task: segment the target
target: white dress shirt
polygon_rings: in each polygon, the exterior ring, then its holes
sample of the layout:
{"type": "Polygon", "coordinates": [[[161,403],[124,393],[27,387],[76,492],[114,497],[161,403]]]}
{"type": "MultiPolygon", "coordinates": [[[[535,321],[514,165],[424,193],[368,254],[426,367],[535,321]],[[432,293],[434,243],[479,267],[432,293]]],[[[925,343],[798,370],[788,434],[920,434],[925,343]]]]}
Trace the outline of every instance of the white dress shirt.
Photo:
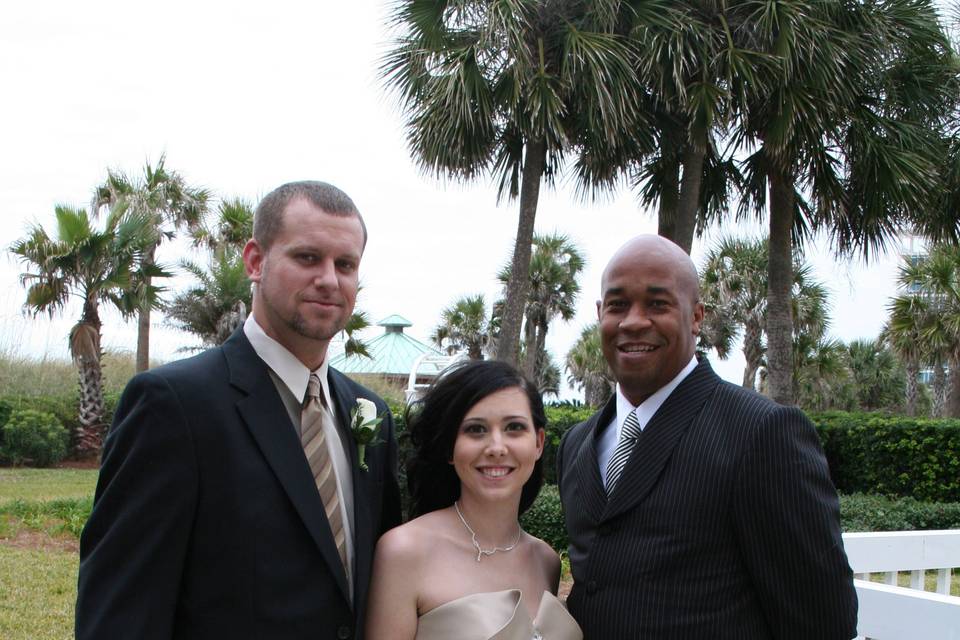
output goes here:
{"type": "MultiPolygon", "coordinates": [[[[266,334],[250,313],[244,324],[244,332],[258,356],[267,364],[272,379],[282,399],[299,437],[301,412],[311,374],[316,374],[319,378],[326,405],[336,422],[336,409],[331,397],[327,378],[328,362],[326,358],[318,369],[311,371],[281,344],[266,334]]],[[[352,531],[354,527],[352,470],[344,443],[335,426],[324,421],[325,440],[329,449],[337,479],[337,487],[346,543],[347,565],[352,567],[354,556],[352,531]]],[[[352,594],[353,576],[349,570],[348,578],[352,594]]]]}
{"type": "Polygon", "coordinates": [[[640,430],[643,431],[650,420],[668,397],[676,388],[694,369],[697,365],[697,360],[695,354],[690,362],[668,383],[650,396],[638,406],[634,406],[622,393],[619,382],[616,387],[617,410],[614,419],[603,431],[597,443],[597,454],[599,469],[603,485],[606,486],[607,467],[619,441],[622,426],[630,413],[635,411],[640,430]]]}

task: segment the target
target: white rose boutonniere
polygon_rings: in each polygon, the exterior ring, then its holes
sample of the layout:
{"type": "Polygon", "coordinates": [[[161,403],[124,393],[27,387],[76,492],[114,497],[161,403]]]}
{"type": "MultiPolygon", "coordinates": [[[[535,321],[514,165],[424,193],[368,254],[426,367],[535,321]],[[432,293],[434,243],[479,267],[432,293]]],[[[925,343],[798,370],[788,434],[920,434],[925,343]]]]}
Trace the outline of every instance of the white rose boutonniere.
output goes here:
{"type": "Polygon", "coordinates": [[[358,398],[357,403],[351,412],[351,432],[356,443],[360,468],[367,472],[368,467],[365,461],[366,446],[374,446],[380,442],[377,438],[379,425],[384,418],[377,416],[375,403],[370,400],[363,398],[358,398]]]}

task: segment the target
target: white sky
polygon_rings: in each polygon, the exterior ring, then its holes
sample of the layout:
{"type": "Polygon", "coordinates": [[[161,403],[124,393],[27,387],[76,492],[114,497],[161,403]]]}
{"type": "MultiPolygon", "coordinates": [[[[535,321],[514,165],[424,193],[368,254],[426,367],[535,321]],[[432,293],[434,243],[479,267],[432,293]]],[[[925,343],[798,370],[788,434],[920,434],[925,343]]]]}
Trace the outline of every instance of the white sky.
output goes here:
{"type": "MultiPolygon", "coordinates": [[[[425,341],[443,308],[459,296],[482,291],[490,305],[500,291],[495,276],[513,246],[517,217],[516,202],[497,207],[494,186],[485,180],[465,186],[421,175],[408,155],[400,115],[376,78],[377,61],[388,45],[386,2],[256,2],[226,1],[149,3],[107,0],[80,2],[36,0],[6,4],[0,18],[0,76],[5,94],[0,109],[0,247],[6,248],[37,222],[52,230],[56,203],[84,207],[109,166],[137,175],[144,163],[167,153],[167,167],[224,197],[241,196],[252,202],[285,181],[320,178],[341,187],[355,200],[365,217],[371,235],[361,268],[363,289],[359,302],[374,322],[395,312],[414,322],[408,332],[425,341]]],[[[542,190],[536,230],[566,232],[581,248],[587,260],[576,320],[552,325],[547,345],[559,363],[583,326],[594,319],[600,274],[608,257],[630,236],[656,230],[655,214],[639,210],[634,195],[625,192],[603,204],[576,203],[570,188],[542,190]]],[[[832,293],[833,335],[844,340],[876,336],[886,316],[885,305],[894,293],[898,257],[894,253],[868,266],[836,262],[826,251],[811,249],[808,255],[832,293]]],[[[5,250],[0,259],[0,351],[19,355],[67,357],[66,337],[80,310],[71,308],[55,319],[25,317],[21,310],[26,293],[18,283],[19,266],[5,250]]],[[[152,357],[164,359],[178,358],[177,348],[196,343],[192,336],[167,328],[158,315],[152,335],[152,357]]],[[[135,326],[104,310],[104,347],[134,350],[135,326]]],[[[740,382],[743,362],[740,356],[714,364],[723,377],[740,382]]],[[[182,256],[177,247],[164,247],[160,259],[172,264],[182,256]]],[[[167,284],[175,290],[191,283],[183,274],[167,284]]],[[[699,263],[705,244],[698,241],[692,254],[699,263]]],[[[363,335],[372,338],[382,330],[376,326],[363,335]]]]}

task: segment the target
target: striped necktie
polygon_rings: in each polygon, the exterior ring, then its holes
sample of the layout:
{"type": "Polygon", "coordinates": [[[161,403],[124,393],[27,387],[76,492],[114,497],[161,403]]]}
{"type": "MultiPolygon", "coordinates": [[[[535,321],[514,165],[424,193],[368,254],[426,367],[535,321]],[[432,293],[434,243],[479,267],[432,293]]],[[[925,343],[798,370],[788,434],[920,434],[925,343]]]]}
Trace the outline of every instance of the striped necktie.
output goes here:
{"type": "Polygon", "coordinates": [[[301,416],[301,442],[318,490],[344,569],[348,576],[346,540],[342,513],[337,488],[337,478],[324,430],[324,423],[333,424],[333,419],[326,405],[319,377],[312,374],[309,379],[305,403],[301,416]]]}
{"type": "Polygon", "coordinates": [[[641,431],[635,410],[631,410],[623,424],[618,442],[613,454],[608,463],[606,477],[606,493],[610,495],[632,452],[641,431]]]}

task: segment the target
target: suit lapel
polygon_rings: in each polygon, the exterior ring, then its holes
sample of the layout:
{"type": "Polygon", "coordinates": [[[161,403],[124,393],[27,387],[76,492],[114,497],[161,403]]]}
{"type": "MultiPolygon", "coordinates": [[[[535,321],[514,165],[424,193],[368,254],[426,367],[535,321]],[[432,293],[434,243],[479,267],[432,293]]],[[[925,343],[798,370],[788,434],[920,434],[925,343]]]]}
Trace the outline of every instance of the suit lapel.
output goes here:
{"type": "Polygon", "coordinates": [[[347,581],[319,495],[298,437],[266,366],[253,349],[240,328],[222,347],[229,366],[231,384],[247,394],[236,405],[240,415],[273,472],[284,489],[332,572],[344,596],[350,601],[347,581]]]}
{"type": "Polygon", "coordinates": [[[703,405],[719,381],[706,361],[701,361],[664,402],[645,427],[610,496],[602,516],[604,520],[614,517],[628,510],[645,498],[656,483],[685,432],[699,413],[703,405]]]}
{"type": "Polygon", "coordinates": [[[603,429],[607,427],[613,419],[616,409],[616,398],[614,394],[603,408],[586,423],[586,432],[583,439],[574,455],[574,471],[577,475],[578,485],[581,489],[583,497],[582,506],[593,521],[599,521],[603,513],[607,498],[599,470],[597,452],[596,441],[603,429]]]}

